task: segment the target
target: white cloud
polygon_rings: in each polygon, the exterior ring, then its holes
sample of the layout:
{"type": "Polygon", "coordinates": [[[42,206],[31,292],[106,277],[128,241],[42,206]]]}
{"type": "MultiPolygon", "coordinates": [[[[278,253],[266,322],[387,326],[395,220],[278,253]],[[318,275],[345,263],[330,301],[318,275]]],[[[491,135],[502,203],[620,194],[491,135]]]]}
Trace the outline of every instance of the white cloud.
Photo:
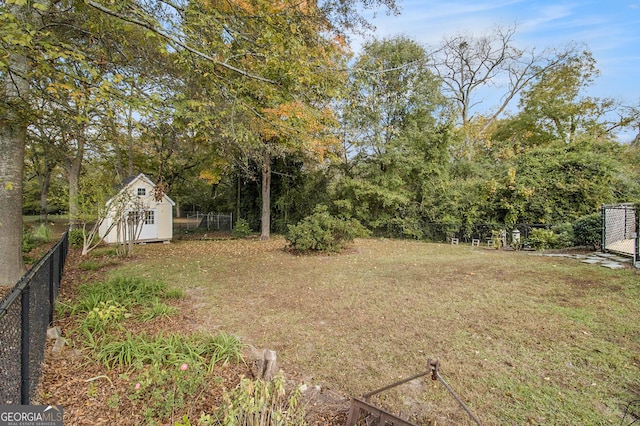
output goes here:
{"type": "Polygon", "coordinates": [[[563,25],[562,20],[574,14],[571,7],[567,5],[552,5],[550,6],[544,7],[539,10],[536,10],[537,13],[529,18],[524,20],[520,26],[520,29],[524,32],[534,32],[551,27],[559,25],[563,25]]]}

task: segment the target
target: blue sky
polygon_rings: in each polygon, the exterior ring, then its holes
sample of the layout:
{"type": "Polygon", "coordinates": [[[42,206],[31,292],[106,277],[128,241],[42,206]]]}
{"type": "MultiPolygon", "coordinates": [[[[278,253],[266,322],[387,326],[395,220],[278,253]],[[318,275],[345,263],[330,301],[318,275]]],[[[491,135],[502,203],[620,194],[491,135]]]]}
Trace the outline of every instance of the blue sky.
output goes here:
{"type": "Polygon", "coordinates": [[[445,37],[461,34],[485,35],[498,25],[507,26],[516,24],[518,28],[515,40],[519,47],[536,47],[537,51],[549,47],[561,47],[573,42],[585,45],[592,52],[601,73],[589,90],[591,96],[615,98],[628,105],[638,106],[640,102],[640,0],[569,1],[565,2],[527,0],[488,0],[466,1],[398,0],[401,10],[400,16],[388,16],[381,10],[371,22],[377,27],[376,36],[381,37],[403,34],[427,45],[436,45],[445,37]]]}

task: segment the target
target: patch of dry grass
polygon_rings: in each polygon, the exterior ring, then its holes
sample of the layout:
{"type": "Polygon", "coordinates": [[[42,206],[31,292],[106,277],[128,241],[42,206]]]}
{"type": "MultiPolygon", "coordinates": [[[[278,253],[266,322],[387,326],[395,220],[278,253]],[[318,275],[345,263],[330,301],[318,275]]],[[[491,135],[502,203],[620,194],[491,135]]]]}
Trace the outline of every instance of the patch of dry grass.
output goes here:
{"type": "MultiPolygon", "coordinates": [[[[358,240],[348,253],[329,256],[297,256],[284,252],[285,240],[277,238],[267,242],[253,240],[197,241],[138,247],[135,261],[115,270],[115,274],[136,274],[166,281],[170,286],[183,288],[193,307],[192,317],[206,326],[242,336],[246,343],[277,350],[280,364],[289,375],[355,397],[425,369],[427,357],[440,359],[442,375],[485,424],[618,424],[632,388],[638,388],[640,371],[640,286],[633,270],[612,271],[569,259],[548,258],[513,252],[500,252],[462,246],[376,239],[358,240]]],[[[422,422],[435,420],[439,424],[470,424],[469,419],[440,385],[424,379],[385,393],[374,402],[422,422]]]]}

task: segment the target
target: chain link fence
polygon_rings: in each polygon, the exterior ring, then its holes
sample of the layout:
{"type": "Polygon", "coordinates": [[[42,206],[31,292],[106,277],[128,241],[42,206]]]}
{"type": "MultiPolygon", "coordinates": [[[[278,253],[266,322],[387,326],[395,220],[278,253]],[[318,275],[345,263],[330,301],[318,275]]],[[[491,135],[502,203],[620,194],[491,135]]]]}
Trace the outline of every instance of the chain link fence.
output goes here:
{"type": "Polygon", "coordinates": [[[68,231],[56,245],[43,256],[21,279],[17,284],[0,302],[0,405],[28,405],[35,394],[41,373],[42,363],[44,359],[47,327],[53,322],[54,306],[57,297],[68,250],[68,231]]]}
{"type": "Polygon", "coordinates": [[[233,228],[233,214],[209,213],[202,218],[198,227],[202,229],[213,230],[224,230],[231,231],[233,228]]]}
{"type": "Polygon", "coordinates": [[[634,257],[634,264],[638,257],[638,220],[635,205],[630,203],[602,205],[602,252],[614,252],[634,257]]]}
{"type": "Polygon", "coordinates": [[[196,213],[187,215],[186,219],[178,223],[178,221],[174,221],[174,227],[177,229],[183,229],[192,230],[201,229],[223,231],[229,231],[233,230],[233,214],[231,213],[226,214],[222,213],[196,213]]]}

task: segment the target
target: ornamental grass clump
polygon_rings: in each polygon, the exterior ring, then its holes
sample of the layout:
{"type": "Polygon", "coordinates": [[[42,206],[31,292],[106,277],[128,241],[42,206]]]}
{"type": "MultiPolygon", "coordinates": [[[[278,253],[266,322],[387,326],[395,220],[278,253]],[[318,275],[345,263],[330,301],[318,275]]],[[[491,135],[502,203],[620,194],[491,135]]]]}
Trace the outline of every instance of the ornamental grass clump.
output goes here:
{"type": "Polygon", "coordinates": [[[84,284],[78,287],[79,297],[77,301],[73,306],[71,310],[71,314],[77,314],[90,311],[102,302],[115,302],[128,308],[135,306],[151,306],[159,300],[164,299],[171,298],[172,294],[165,283],[157,281],[153,281],[137,277],[115,277],[105,282],[84,284]]]}

